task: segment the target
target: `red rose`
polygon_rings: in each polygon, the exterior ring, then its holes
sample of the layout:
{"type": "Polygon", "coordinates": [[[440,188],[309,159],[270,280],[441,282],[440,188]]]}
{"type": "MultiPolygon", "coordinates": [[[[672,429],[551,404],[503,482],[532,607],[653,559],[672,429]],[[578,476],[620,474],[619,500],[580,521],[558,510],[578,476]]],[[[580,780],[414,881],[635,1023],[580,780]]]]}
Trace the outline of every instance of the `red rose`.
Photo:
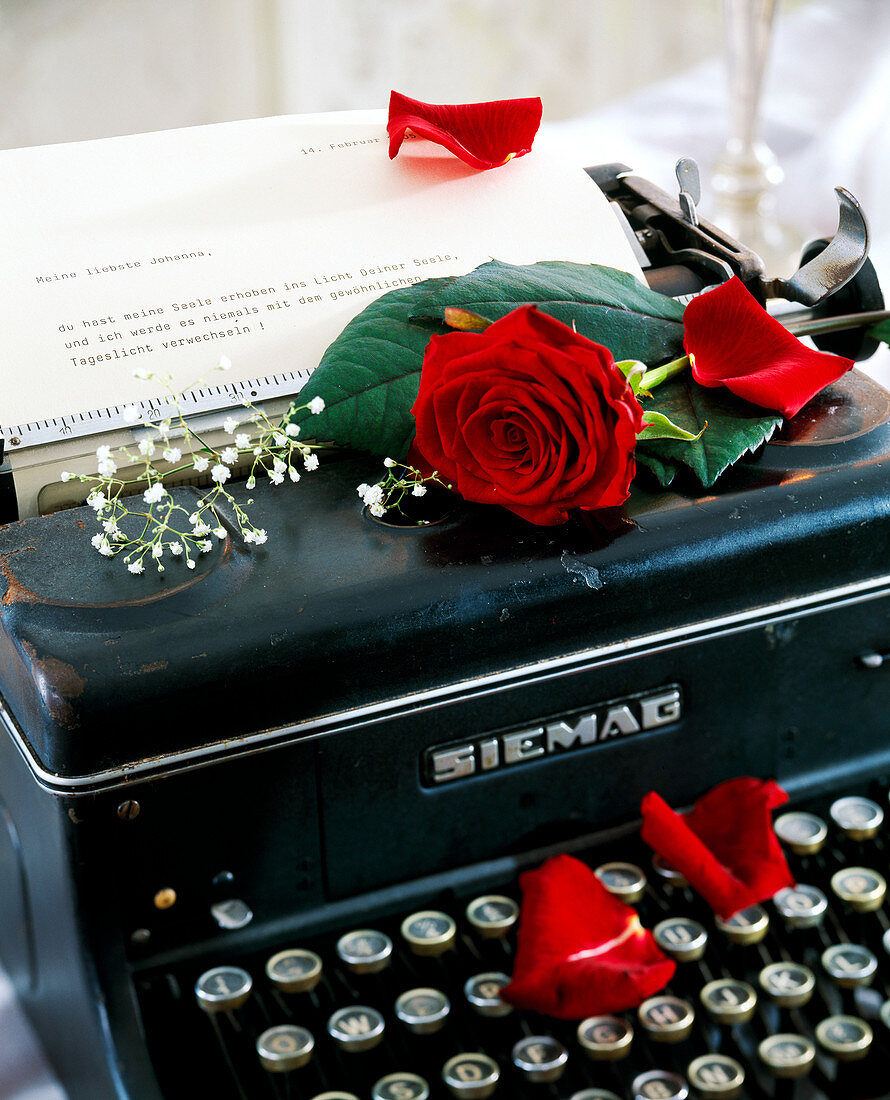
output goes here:
{"type": "Polygon", "coordinates": [[[416,422],[414,463],[439,472],[466,500],[500,505],[535,524],[554,525],[567,521],[569,508],[588,510],[618,506],[627,498],[635,467],[633,452],[644,414],[608,351],[531,306],[523,306],[478,333],[455,332],[432,337],[425,355],[418,396],[412,409],[416,422]]]}
{"type": "Polygon", "coordinates": [[[779,411],[787,418],[794,416],[804,404],[828,385],[838,379],[854,365],[851,360],[807,347],[764,310],[738,278],[733,278],[693,299],[684,312],[684,343],[695,381],[706,387],[724,386],[737,396],[759,406],[779,411]]]}

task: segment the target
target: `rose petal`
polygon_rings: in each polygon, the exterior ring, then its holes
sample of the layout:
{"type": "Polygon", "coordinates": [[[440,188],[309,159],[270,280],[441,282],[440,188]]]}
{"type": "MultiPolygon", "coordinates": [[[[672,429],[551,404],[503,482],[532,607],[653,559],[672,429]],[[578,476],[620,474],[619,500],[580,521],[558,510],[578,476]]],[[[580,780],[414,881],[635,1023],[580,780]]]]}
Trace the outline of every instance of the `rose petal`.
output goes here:
{"type": "Polygon", "coordinates": [[[500,166],[530,151],[542,118],[542,102],[539,97],[458,105],[438,105],[424,103],[391,91],[387,128],[390,138],[389,155],[391,159],[396,156],[408,129],[417,135],[443,146],[472,167],[484,170],[500,166]]]}
{"type": "Polygon", "coordinates": [[[693,299],[684,312],[684,344],[695,380],[705,387],[724,386],[738,396],[759,406],[780,411],[790,419],[806,402],[845,373],[854,365],[852,360],[818,351],[806,346],[763,309],[738,278],[734,278],[693,299]]]}
{"type": "Polygon", "coordinates": [[[636,1006],[664,987],[673,975],[676,965],[659,950],[650,931],[641,927],[635,911],[608,892],[588,866],[564,854],[548,860],[540,868],[519,876],[523,896],[516,961],[511,983],[500,993],[503,999],[516,1006],[565,1019],[581,1019],[591,1015],[619,1012],[636,1006]]]}
{"type": "Polygon", "coordinates": [[[699,892],[721,918],[727,919],[737,911],[772,897],[778,889],[795,884],[772,825],[771,810],[787,801],[787,795],[775,782],[743,777],[721,783],[698,801],[692,811],[685,814],[674,813],[657,793],[651,792],[644,797],[642,805],[642,838],[699,892]]]}

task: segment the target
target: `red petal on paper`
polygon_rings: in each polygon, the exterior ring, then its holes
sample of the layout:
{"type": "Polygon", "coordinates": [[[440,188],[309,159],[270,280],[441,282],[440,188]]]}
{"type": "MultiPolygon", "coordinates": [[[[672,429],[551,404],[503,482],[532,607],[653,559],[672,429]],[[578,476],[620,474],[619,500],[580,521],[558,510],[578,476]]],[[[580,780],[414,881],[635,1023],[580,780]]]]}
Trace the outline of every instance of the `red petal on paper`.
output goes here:
{"type": "Polygon", "coordinates": [[[514,1006],[565,1019],[581,1019],[590,1015],[607,1014],[635,1007],[669,983],[676,965],[660,951],[650,931],[642,928],[635,911],[608,892],[590,868],[575,858],[565,855],[552,858],[539,868],[519,876],[523,895],[516,962],[511,982],[500,995],[514,1006]]]}
{"type": "Polygon", "coordinates": [[[694,379],[705,387],[725,386],[734,394],[759,406],[780,411],[789,418],[825,387],[839,378],[854,365],[852,360],[818,351],[803,344],[764,310],[737,277],[691,300],[684,313],[684,347],[690,359],[694,379]]]}
{"type": "Polygon", "coordinates": [[[443,146],[472,167],[483,170],[497,167],[530,151],[542,118],[542,102],[539,97],[458,105],[438,105],[422,103],[392,90],[387,127],[390,136],[389,157],[395,158],[407,130],[443,146]]]}
{"type": "Polygon", "coordinates": [[[787,795],[775,782],[743,777],[722,783],[703,796],[687,814],[676,814],[655,791],[647,794],[642,801],[642,838],[699,892],[721,918],[727,919],[739,910],[772,897],[781,888],[793,885],[794,881],[773,828],[771,810],[787,802],[787,795]]]}

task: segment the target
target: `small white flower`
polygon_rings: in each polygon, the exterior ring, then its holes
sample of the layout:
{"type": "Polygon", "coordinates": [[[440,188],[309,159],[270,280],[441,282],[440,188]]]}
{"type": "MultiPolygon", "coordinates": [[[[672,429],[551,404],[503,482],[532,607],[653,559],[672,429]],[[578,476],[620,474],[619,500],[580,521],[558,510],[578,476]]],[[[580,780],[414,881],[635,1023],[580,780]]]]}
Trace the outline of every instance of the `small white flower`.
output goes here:
{"type": "Polygon", "coordinates": [[[137,368],[132,371],[134,377],[141,380],[148,380],[153,377],[153,373],[144,368],[137,368]]]}
{"type": "Polygon", "coordinates": [[[143,500],[147,503],[155,503],[160,501],[167,495],[167,491],[161,482],[156,482],[143,492],[143,500]]]}
{"type": "Polygon", "coordinates": [[[269,472],[269,478],[272,483],[276,485],[282,484],[284,480],[284,476],[283,472],[273,470],[269,472]]]}
{"type": "Polygon", "coordinates": [[[313,453],[310,453],[304,456],[304,466],[307,471],[313,471],[319,467],[319,459],[317,454],[313,453]]]}
{"type": "Polygon", "coordinates": [[[378,503],[374,503],[369,506],[369,513],[377,518],[381,517],[385,514],[385,510],[382,504],[378,503]]]}
{"type": "Polygon", "coordinates": [[[101,555],[106,557],[110,557],[114,556],[114,551],[111,545],[106,541],[102,546],[98,547],[98,550],[101,555]]]}
{"type": "Polygon", "coordinates": [[[180,449],[175,447],[169,447],[162,452],[162,456],[166,461],[174,464],[179,462],[182,457],[182,453],[180,449]]]}
{"type": "Polygon", "coordinates": [[[240,450],[247,450],[250,446],[250,442],[248,434],[244,433],[238,433],[235,437],[235,446],[240,450]]]}
{"type": "Polygon", "coordinates": [[[213,533],[218,539],[223,540],[226,538],[226,532],[224,528],[220,527],[214,529],[213,533]]]}
{"type": "Polygon", "coordinates": [[[299,481],[301,476],[296,468],[291,467],[287,470],[291,481],[295,483],[299,481]]]}
{"type": "Polygon", "coordinates": [[[206,523],[200,522],[196,522],[193,526],[192,534],[196,536],[202,536],[207,534],[210,532],[210,528],[206,523]]]}
{"type": "Polygon", "coordinates": [[[160,559],[163,555],[163,548],[161,544],[155,543],[151,548],[151,554],[154,559],[160,559]]]}
{"type": "Polygon", "coordinates": [[[308,407],[310,412],[317,415],[325,409],[325,403],[322,397],[316,395],[309,403],[308,407]]]}
{"type": "Polygon", "coordinates": [[[178,542],[174,542],[170,544],[169,549],[173,556],[179,556],[183,551],[183,546],[178,542]]]}
{"type": "Polygon", "coordinates": [[[230,476],[231,472],[228,467],[220,463],[218,463],[211,468],[211,479],[218,484],[223,484],[230,476]]]}
{"type": "Polygon", "coordinates": [[[396,462],[390,457],[385,457],[383,461],[384,466],[388,468],[392,468],[396,466],[396,462]]]}
{"type": "Polygon", "coordinates": [[[187,567],[190,569],[194,569],[196,565],[195,561],[191,559],[190,558],[187,562],[187,567]]]}
{"type": "Polygon", "coordinates": [[[62,471],[60,475],[61,481],[66,482],[74,479],[76,475],[68,471],[62,471]]]}
{"type": "Polygon", "coordinates": [[[256,485],[256,479],[254,475],[248,477],[246,484],[246,488],[251,491],[256,485]]]}
{"type": "Polygon", "coordinates": [[[236,448],[232,447],[226,447],[221,453],[221,458],[222,462],[228,465],[234,464],[238,459],[238,452],[236,448]]]}
{"type": "Polygon", "coordinates": [[[423,485],[417,482],[412,489],[412,496],[419,497],[423,497],[427,492],[427,488],[423,485]]]}
{"type": "Polygon", "coordinates": [[[366,486],[366,490],[363,496],[363,500],[366,505],[370,506],[380,502],[383,498],[383,487],[379,484],[375,484],[370,486],[366,486]]]}
{"type": "Polygon", "coordinates": [[[300,433],[300,426],[293,423],[288,423],[284,428],[286,435],[292,438],[297,438],[300,433]]]}
{"type": "Polygon", "coordinates": [[[133,423],[139,419],[139,411],[136,405],[132,404],[129,404],[123,407],[122,413],[124,420],[129,423],[133,423]]]}
{"type": "Polygon", "coordinates": [[[240,423],[233,417],[227,417],[223,423],[223,430],[230,435],[234,435],[240,423]]]}
{"type": "Polygon", "coordinates": [[[370,487],[367,483],[361,483],[357,488],[357,492],[360,497],[364,500],[365,495],[369,491],[370,487]]]}
{"type": "Polygon", "coordinates": [[[207,539],[207,540],[198,541],[197,545],[202,553],[207,553],[211,550],[213,545],[211,540],[207,539]]]}
{"type": "Polygon", "coordinates": [[[106,533],[111,535],[115,535],[121,533],[116,519],[111,518],[103,522],[103,527],[106,533]]]}
{"type": "Polygon", "coordinates": [[[103,492],[99,491],[94,491],[87,497],[87,504],[99,514],[109,504],[103,492]]]}
{"type": "Polygon", "coordinates": [[[110,478],[117,470],[117,466],[114,460],[110,458],[98,462],[97,472],[103,477],[110,478]]]}
{"type": "Polygon", "coordinates": [[[260,457],[262,454],[262,447],[258,446],[254,446],[252,453],[254,457],[260,457]]]}
{"type": "Polygon", "coordinates": [[[200,516],[196,511],[189,516],[189,522],[194,525],[200,522],[200,516]]]}
{"type": "Polygon", "coordinates": [[[221,369],[226,370],[230,370],[232,366],[232,362],[230,358],[226,355],[222,355],[219,360],[218,365],[221,369]]]}
{"type": "Polygon", "coordinates": [[[138,447],[139,452],[146,458],[151,458],[153,455],[155,450],[154,443],[150,440],[144,439],[139,442],[138,447]]]}
{"type": "Polygon", "coordinates": [[[193,466],[196,472],[205,472],[209,466],[209,458],[205,455],[201,455],[194,457],[193,466]]]}
{"type": "Polygon", "coordinates": [[[111,458],[112,453],[111,450],[111,446],[103,445],[96,448],[96,454],[97,460],[101,462],[106,461],[111,458]]]}
{"type": "Polygon", "coordinates": [[[280,457],[276,456],[273,461],[273,472],[280,474],[285,474],[287,467],[287,465],[280,457]]]}
{"type": "Polygon", "coordinates": [[[141,561],[138,561],[129,563],[127,567],[130,572],[134,574],[140,574],[144,572],[144,566],[141,561]]]}
{"type": "Polygon", "coordinates": [[[107,542],[106,537],[100,533],[96,533],[96,534],[92,536],[91,541],[92,546],[96,549],[99,549],[103,544],[107,542]]]}
{"type": "Polygon", "coordinates": [[[267,532],[263,529],[254,532],[253,540],[256,545],[263,545],[267,540],[267,532]]]}

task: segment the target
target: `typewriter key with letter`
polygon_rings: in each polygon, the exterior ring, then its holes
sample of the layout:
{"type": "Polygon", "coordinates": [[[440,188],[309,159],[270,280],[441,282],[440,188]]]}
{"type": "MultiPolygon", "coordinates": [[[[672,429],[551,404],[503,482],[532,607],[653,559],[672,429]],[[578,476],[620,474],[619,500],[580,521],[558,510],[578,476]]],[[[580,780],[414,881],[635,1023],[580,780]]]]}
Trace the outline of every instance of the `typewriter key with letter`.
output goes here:
{"type": "Polygon", "coordinates": [[[318,983],[322,975],[322,960],[314,951],[298,948],[282,950],[269,958],[266,964],[266,974],[270,981],[281,991],[289,993],[311,991],[318,983]]]}
{"type": "Polygon", "coordinates": [[[633,1080],[631,1088],[634,1100],[687,1100],[689,1093],[688,1085],[680,1075],[666,1070],[654,1069],[640,1074],[633,1080]]]}
{"type": "Polygon", "coordinates": [[[688,1067],[687,1074],[690,1085],[703,1097],[730,1100],[741,1092],[745,1079],[745,1072],[740,1063],[733,1058],[719,1053],[703,1055],[693,1060],[688,1067]]]}
{"type": "Polygon", "coordinates": [[[431,988],[416,988],[403,992],[397,999],[395,1005],[396,1016],[408,1030],[416,1034],[427,1034],[436,1032],[442,1028],[450,1012],[450,1002],[442,991],[431,988]]]}
{"type": "Polygon", "coordinates": [[[383,1016],[374,1008],[356,1005],[342,1008],[333,1013],[328,1021],[327,1027],[328,1033],[343,1050],[354,1053],[370,1050],[380,1042],[384,1035],[385,1025],[383,1016]]]}
{"type": "Polygon", "coordinates": [[[830,814],[834,822],[851,840],[858,841],[869,839],[876,835],[883,821],[883,811],[878,804],[867,798],[856,796],[851,796],[836,800],[830,807],[830,814]]]}
{"type": "Polygon", "coordinates": [[[627,1021],[620,1017],[607,1015],[589,1017],[578,1024],[577,1037],[579,1044],[590,1058],[596,1061],[611,1061],[623,1059],[630,1051],[633,1039],[633,1029],[627,1021]]]}
{"type": "Polygon", "coordinates": [[[642,1026],[654,1041],[672,1043],[681,1041],[689,1035],[694,1021],[694,1008],[688,1001],[671,995],[659,994],[643,1002],[638,1009],[638,1017],[642,1026]]]}
{"type": "Polygon", "coordinates": [[[871,912],[881,907],[886,893],[886,881],[879,873],[871,869],[862,867],[849,867],[836,872],[831,879],[831,889],[843,901],[847,903],[857,912],[871,912]]]}
{"type": "Polygon", "coordinates": [[[423,1078],[415,1074],[406,1072],[396,1072],[389,1074],[377,1081],[372,1090],[372,1100],[429,1100],[430,1093],[428,1084],[423,1078]]]}
{"type": "Polygon", "coordinates": [[[442,912],[429,910],[415,913],[409,916],[402,922],[401,929],[402,936],[413,953],[426,956],[442,954],[453,946],[456,932],[456,925],[454,919],[442,912]]]}
{"type": "Polygon", "coordinates": [[[798,855],[808,855],[818,853],[827,838],[828,830],[824,821],[815,815],[801,811],[792,811],[779,815],[774,824],[774,830],[780,841],[798,855]]]}
{"type": "Polygon", "coordinates": [[[338,940],[336,949],[339,957],[352,972],[359,974],[377,973],[389,965],[392,954],[392,942],[388,936],[376,930],[363,929],[347,933],[338,940]]]}
{"type": "Polygon", "coordinates": [[[854,944],[836,944],[828,948],[823,952],[821,960],[824,968],[831,978],[840,986],[846,988],[854,988],[870,984],[877,971],[877,958],[868,948],[854,944]]]}
{"type": "Polygon", "coordinates": [[[753,905],[736,913],[727,920],[715,916],[715,926],[734,943],[742,945],[748,945],[760,942],[764,939],[769,929],[769,916],[766,910],[760,905],[753,905]]]}
{"type": "Polygon", "coordinates": [[[201,1008],[208,1013],[231,1011],[240,1007],[247,1001],[252,989],[252,979],[248,972],[239,967],[231,966],[217,966],[203,973],[198,979],[194,988],[196,999],[201,1008]]]}
{"type": "Polygon", "coordinates": [[[765,1039],[758,1045],[758,1054],[761,1060],[773,1075],[779,1078],[796,1078],[804,1076],[810,1072],[815,1058],[815,1047],[809,1039],[801,1035],[793,1033],[779,1033],[765,1039]]]}
{"type": "Polygon", "coordinates": [[[757,993],[751,985],[743,981],[729,978],[715,980],[706,984],[701,990],[700,997],[702,1004],[712,1019],[721,1024],[731,1026],[748,1021],[753,1016],[757,1003],[757,993]]]}
{"type": "Polygon", "coordinates": [[[679,962],[693,961],[701,958],[707,946],[708,938],[706,930],[698,921],[684,917],[670,917],[658,923],[653,930],[653,935],[660,949],[679,962]]]}
{"type": "Polygon", "coordinates": [[[815,1032],[817,1041],[827,1052],[840,1061],[852,1061],[861,1059],[867,1055],[873,1040],[873,1031],[867,1022],[858,1017],[838,1015],[823,1019],[816,1027],[815,1032]]]}
{"type": "Polygon", "coordinates": [[[501,990],[509,984],[510,980],[509,976],[500,972],[486,972],[474,976],[467,980],[464,986],[464,993],[467,1001],[478,1014],[489,1017],[504,1017],[512,1012],[513,1006],[501,999],[500,994],[501,990]]]}
{"type": "Polygon", "coordinates": [[[777,910],[791,928],[801,929],[817,927],[822,921],[828,906],[827,899],[823,892],[816,887],[803,884],[781,889],[772,897],[777,910]]]}
{"type": "Polygon", "coordinates": [[[519,905],[511,898],[500,895],[488,895],[475,898],[466,908],[466,919],[480,935],[486,938],[498,938],[507,934],[515,925],[519,916],[519,905]]]}
{"type": "Polygon", "coordinates": [[[496,1062],[490,1057],[482,1053],[470,1052],[456,1055],[448,1060],[443,1068],[442,1076],[445,1083],[454,1096],[468,1100],[484,1100],[492,1094],[497,1086],[500,1076],[500,1071],[496,1062]]]}
{"type": "Polygon", "coordinates": [[[314,1047],[314,1038],[308,1030],[302,1027],[291,1025],[280,1025],[268,1029],[261,1034],[256,1043],[256,1048],[261,1064],[270,1071],[279,1073],[288,1072],[306,1065],[311,1058],[314,1047]]]}
{"type": "Polygon", "coordinates": [[[559,1079],[562,1075],[568,1060],[568,1051],[562,1043],[550,1036],[536,1035],[522,1039],[514,1045],[512,1053],[513,1063],[524,1075],[528,1081],[536,1083],[552,1082],[559,1079]]]}
{"type": "Polygon", "coordinates": [[[760,986],[770,999],[780,1006],[790,1008],[803,1006],[811,999],[815,986],[815,976],[809,968],[796,962],[774,962],[763,967],[758,978],[760,986]]]}
{"type": "Polygon", "coordinates": [[[623,862],[610,862],[598,866],[595,870],[595,874],[609,892],[618,897],[627,904],[632,905],[640,901],[644,894],[647,883],[646,874],[635,864],[623,862]]]}

